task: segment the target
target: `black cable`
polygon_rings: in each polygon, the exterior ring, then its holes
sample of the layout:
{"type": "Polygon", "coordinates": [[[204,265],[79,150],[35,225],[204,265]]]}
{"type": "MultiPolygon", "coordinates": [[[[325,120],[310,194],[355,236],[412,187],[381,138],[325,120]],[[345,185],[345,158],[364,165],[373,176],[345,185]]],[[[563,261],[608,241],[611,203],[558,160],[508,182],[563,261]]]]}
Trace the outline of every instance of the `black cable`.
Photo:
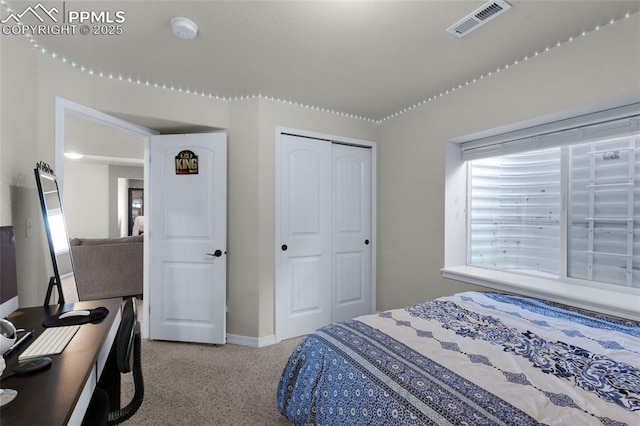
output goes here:
{"type": "Polygon", "coordinates": [[[144,387],[141,363],[141,340],[139,331],[135,335],[134,350],[134,367],[132,372],[134,380],[134,394],[133,398],[129,404],[123,408],[110,412],[108,416],[108,426],[117,425],[127,420],[133,416],[142,404],[144,396],[144,387]]]}

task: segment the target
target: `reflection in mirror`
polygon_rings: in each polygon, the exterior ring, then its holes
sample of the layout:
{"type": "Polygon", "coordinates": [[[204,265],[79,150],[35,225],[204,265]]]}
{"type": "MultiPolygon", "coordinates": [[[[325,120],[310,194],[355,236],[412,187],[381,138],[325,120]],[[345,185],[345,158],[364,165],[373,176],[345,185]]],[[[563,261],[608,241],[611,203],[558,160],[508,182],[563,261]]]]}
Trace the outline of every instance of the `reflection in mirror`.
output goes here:
{"type": "MultiPolygon", "coordinates": [[[[70,237],[106,238],[126,236],[131,234],[128,217],[127,190],[144,186],[144,149],[146,136],[121,127],[116,123],[112,124],[94,120],[86,116],[67,111],[64,115],[64,162],[60,165],[56,164],[56,173],[63,198],[65,218],[70,237]],[[92,191],[87,188],[92,184],[99,184],[108,191],[92,191]],[[137,183],[119,188],[120,179],[137,183]],[[66,154],[75,153],[84,155],[81,159],[73,159],[66,154]],[[64,181],[61,175],[64,170],[64,181]]],[[[82,286],[82,273],[77,263],[79,285],[82,286]]],[[[79,261],[76,256],[73,261],[79,261]]]]}
{"type": "Polygon", "coordinates": [[[35,174],[48,242],[53,265],[54,275],[50,280],[44,305],[48,306],[51,296],[53,287],[56,287],[58,294],[58,303],[73,302],[78,301],[78,295],[75,272],[63,210],[57,182],[52,170],[46,163],[40,162],[34,170],[35,174]]]}

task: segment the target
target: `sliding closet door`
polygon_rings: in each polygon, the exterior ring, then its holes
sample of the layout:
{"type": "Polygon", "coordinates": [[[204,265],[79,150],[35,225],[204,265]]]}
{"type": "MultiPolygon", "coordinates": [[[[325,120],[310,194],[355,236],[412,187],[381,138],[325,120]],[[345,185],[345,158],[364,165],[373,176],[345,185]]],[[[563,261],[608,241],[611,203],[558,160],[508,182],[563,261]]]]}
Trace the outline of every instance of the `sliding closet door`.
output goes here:
{"type": "Polygon", "coordinates": [[[373,272],[372,191],[373,174],[372,167],[373,156],[371,147],[349,145],[324,139],[283,134],[279,138],[278,149],[276,209],[277,219],[276,276],[276,339],[284,339],[309,333],[322,326],[373,312],[373,272]]]}
{"type": "Polygon", "coordinates": [[[331,168],[331,143],[283,134],[280,139],[277,172],[278,234],[276,284],[276,329],[280,339],[302,335],[331,322],[331,256],[332,249],[331,230],[331,168]]]}
{"type": "Polygon", "coordinates": [[[371,149],[364,147],[358,147],[339,144],[333,144],[333,248],[333,302],[332,321],[341,321],[372,312],[372,256],[371,215],[372,211],[371,198],[371,149]]]}

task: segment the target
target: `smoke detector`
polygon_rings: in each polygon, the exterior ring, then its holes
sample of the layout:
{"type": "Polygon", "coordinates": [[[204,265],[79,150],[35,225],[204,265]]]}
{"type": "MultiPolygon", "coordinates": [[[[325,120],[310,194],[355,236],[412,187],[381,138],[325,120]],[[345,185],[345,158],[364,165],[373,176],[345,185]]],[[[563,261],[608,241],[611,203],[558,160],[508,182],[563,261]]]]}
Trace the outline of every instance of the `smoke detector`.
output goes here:
{"type": "Polygon", "coordinates": [[[495,0],[485,4],[457,22],[446,30],[448,32],[459,38],[463,37],[472,31],[476,29],[505,12],[511,8],[510,4],[503,0],[495,0]]]}
{"type": "Polygon", "coordinates": [[[198,30],[198,26],[194,22],[187,18],[181,17],[174,17],[171,21],[171,26],[174,34],[181,38],[191,40],[189,39],[194,39],[197,35],[198,30]]]}

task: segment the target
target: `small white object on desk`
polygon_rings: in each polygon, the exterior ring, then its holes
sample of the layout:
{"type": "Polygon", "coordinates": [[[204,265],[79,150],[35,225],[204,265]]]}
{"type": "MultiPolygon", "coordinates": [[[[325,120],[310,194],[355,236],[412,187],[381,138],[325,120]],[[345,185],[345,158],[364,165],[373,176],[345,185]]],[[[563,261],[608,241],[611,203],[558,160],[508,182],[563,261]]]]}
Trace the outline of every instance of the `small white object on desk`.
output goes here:
{"type": "Polygon", "coordinates": [[[63,319],[65,318],[72,317],[89,316],[91,311],[87,310],[73,310],[64,313],[59,316],[59,319],[63,319]]]}
{"type": "MultiPolygon", "coordinates": [[[[12,401],[17,395],[17,391],[10,389],[0,389],[0,406],[3,406],[8,403],[12,401]]],[[[6,366],[3,356],[0,356],[0,375],[2,374],[6,366]]]]}

